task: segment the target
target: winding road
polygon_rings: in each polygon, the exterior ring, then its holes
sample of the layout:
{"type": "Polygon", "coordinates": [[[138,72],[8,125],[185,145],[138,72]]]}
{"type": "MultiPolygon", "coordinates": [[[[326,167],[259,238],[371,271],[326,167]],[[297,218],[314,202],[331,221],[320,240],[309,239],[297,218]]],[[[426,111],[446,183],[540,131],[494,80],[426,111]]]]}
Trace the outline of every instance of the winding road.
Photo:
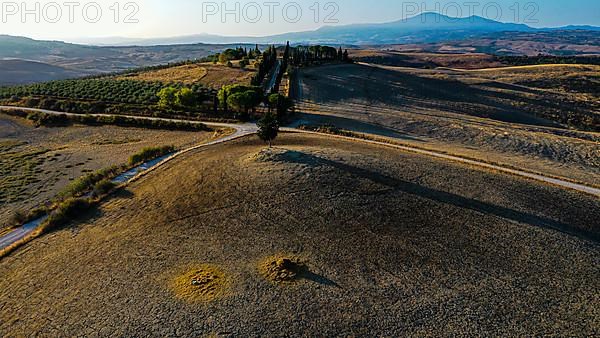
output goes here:
{"type": "MultiPolygon", "coordinates": [[[[426,150],[409,146],[343,136],[326,134],[292,128],[280,128],[284,132],[292,132],[308,134],[323,135],[334,138],[388,147],[423,155],[498,171],[542,182],[556,186],[589,194],[600,198],[600,189],[593,187],[568,181],[563,179],[487,163],[473,159],[468,159],[430,150],[426,150]]],[[[176,158],[182,155],[197,149],[231,141],[256,133],[258,129],[256,125],[252,123],[234,124],[205,122],[176,119],[119,115],[140,120],[153,120],[202,124],[215,128],[228,128],[235,129],[234,133],[207,143],[194,146],[156,160],[145,163],[117,177],[114,182],[121,184],[127,184],[144,176],[176,158]]],[[[45,218],[40,218],[24,225],[0,237],[0,250],[5,248],[23,239],[31,233],[43,222],[45,218]]],[[[42,109],[7,106],[0,106],[0,110],[17,110],[29,112],[39,112],[48,114],[81,115],[73,113],[66,113],[42,109]]],[[[115,115],[105,114],[87,114],[91,116],[101,116],[110,117],[115,115]]]]}

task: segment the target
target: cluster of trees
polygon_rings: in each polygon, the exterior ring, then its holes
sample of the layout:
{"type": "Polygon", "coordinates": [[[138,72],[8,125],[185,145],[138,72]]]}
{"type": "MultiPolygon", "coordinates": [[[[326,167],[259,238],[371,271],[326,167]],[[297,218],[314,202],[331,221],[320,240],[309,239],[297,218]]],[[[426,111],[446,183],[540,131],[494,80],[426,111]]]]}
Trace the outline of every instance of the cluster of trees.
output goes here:
{"type": "Polygon", "coordinates": [[[539,65],[537,64],[585,64],[600,65],[600,57],[596,56],[565,56],[541,55],[535,56],[497,56],[496,59],[504,64],[512,66],[539,65]]]}
{"type": "Polygon", "coordinates": [[[284,75],[288,70],[288,68],[290,65],[291,48],[290,47],[289,41],[288,41],[284,49],[282,59],[282,63],[278,74],[276,74],[277,78],[276,77],[275,87],[273,88],[273,92],[276,93],[279,91],[279,87],[281,83],[282,79],[284,75]]]}
{"type": "Polygon", "coordinates": [[[347,62],[351,61],[347,50],[343,51],[341,47],[338,49],[328,46],[315,45],[313,46],[298,46],[293,48],[291,52],[291,58],[290,63],[295,66],[306,65],[315,62],[332,62],[334,61],[347,62]]]}
{"type": "Polygon", "coordinates": [[[237,60],[241,60],[246,57],[248,57],[248,53],[247,49],[240,47],[239,47],[235,49],[227,49],[224,51],[218,54],[219,63],[220,62],[224,64],[228,62],[228,61],[237,60]]]}
{"type": "Polygon", "coordinates": [[[262,56],[259,61],[257,67],[257,72],[251,81],[252,85],[256,86],[260,86],[263,82],[265,78],[274,66],[277,61],[277,49],[273,46],[269,46],[262,54],[262,56]]]}
{"type": "Polygon", "coordinates": [[[263,102],[264,97],[264,93],[261,87],[237,84],[235,85],[224,86],[218,93],[218,99],[221,106],[226,112],[231,111],[235,113],[236,117],[244,119],[248,118],[250,110],[255,110],[255,108],[263,102]]]}
{"type": "Polygon", "coordinates": [[[228,65],[230,67],[234,65],[230,61],[239,61],[240,68],[244,68],[250,64],[250,60],[258,59],[261,55],[258,45],[253,49],[239,47],[235,49],[227,49],[222,52],[209,57],[208,58],[210,62],[216,63],[218,62],[222,64],[228,65]]]}
{"type": "Polygon", "coordinates": [[[218,94],[218,99],[221,106],[226,112],[232,112],[238,118],[245,119],[249,117],[249,113],[264,102],[269,109],[269,113],[274,112],[277,118],[281,120],[285,117],[288,112],[293,106],[293,101],[289,98],[283,95],[277,94],[271,94],[266,98],[262,87],[256,86],[250,86],[237,84],[223,87],[218,94]]]}
{"type": "Polygon", "coordinates": [[[283,120],[288,112],[294,105],[293,100],[286,96],[276,93],[268,96],[269,111],[275,111],[276,115],[279,120],[283,120]]]}
{"type": "Polygon", "coordinates": [[[192,109],[203,103],[207,98],[206,94],[199,91],[195,91],[188,87],[182,87],[178,88],[170,86],[162,89],[157,93],[159,99],[158,104],[160,108],[173,110],[182,109],[192,109]]]}

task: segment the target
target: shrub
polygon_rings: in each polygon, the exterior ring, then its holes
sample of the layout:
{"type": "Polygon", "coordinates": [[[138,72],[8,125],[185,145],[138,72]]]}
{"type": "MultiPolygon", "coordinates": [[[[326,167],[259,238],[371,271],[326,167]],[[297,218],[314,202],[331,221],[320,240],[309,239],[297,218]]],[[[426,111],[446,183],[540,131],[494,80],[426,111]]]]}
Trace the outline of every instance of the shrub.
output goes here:
{"type": "Polygon", "coordinates": [[[110,179],[103,179],[95,184],[94,186],[93,193],[94,196],[98,197],[106,195],[112,191],[116,186],[115,182],[114,184],[110,179]]]}
{"type": "Polygon", "coordinates": [[[34,112],[27,115],[27,119],[33,122],[34,126],[38,127],[45,126],[49,127],[70,126],[71,122],[68,116],[64,114],[57,115],[51,114],[47,114],[34,112]]]}
{"type": "Polygon", "coordinates": [[[134,166],[146,162],[173,152],[176,150],[173,146],[164,146],[162,147],[150,147],[142,149],[139,153],[132,155],[129,159],[129,165],[134,166]]]}
{"type": "Polygon", "coordinates": [[[93,173],[88,174],[80,177],[74,181],[69,184],[59,195],[63,197],[81,197],[86,193],[92,191],[95,185],[99,182],[106,179],[111,178],[117,175],[121,168],[117,166],[114,166],[109,168],[99,170],[93,173]]]}
{"type": "Polygon", "coordinates": [[[95,204],[92,200],[85,198],[69,198],[59,204],[59,205],[49,216],[45,224],[42,228],[42,232],[48,232],[66,224],[88,211],[95,204]]]}
{"type": "Polygon", "coordinates": [[[14,227],[19,226],[23,224],[27,221],[28,215],[24,212],[20,210],[17,210],[13,211],[9,218],[7,225],[10,227],[14,227]]]}

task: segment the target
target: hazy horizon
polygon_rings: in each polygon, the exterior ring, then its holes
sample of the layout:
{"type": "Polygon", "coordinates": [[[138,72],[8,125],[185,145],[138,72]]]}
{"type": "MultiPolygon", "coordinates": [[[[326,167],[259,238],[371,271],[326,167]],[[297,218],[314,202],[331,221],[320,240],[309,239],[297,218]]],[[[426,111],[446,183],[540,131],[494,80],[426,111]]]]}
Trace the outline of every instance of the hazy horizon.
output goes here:
{"type": "Polygon", "coordinates": [[[550,0],[542,3],[520,2],[517,11],[514,0],[503,0],[491,2],[468,2],[459,4],[452,1],[431,1],[419,2],[398,2],[387,0],[372,3],[359,0],[350,0],[342,2],[318,2],[318,13],[313,1],[304,0],[292,2],[267,3],[226,1],[222,2],[196,2],[188,0],[175,0],[168,4],[157,0],[147,0],[135,3],[118,3],[118,11],[112,2],[105,1],[93,2],[80,2],[78,6],[66,7],[54,2],[43,2],[25,1],[24,6],[17,2],[2,3],[2,24],[1,34],[23,36],[37,39],[82,42],[95,39],[122,38],[130,39],[165,38],[204,34],[226,36],[241,36],[256,37],[312,30],[325,26],[389,22],[399,20],[425,12],[436,12],[453,17],[466,17],[474,15],[502,22],[521,23],[534,27],[557,27],[569,25],[589,25],[600,26],[600,2],[591,0],[570,1],[550,0]]]}

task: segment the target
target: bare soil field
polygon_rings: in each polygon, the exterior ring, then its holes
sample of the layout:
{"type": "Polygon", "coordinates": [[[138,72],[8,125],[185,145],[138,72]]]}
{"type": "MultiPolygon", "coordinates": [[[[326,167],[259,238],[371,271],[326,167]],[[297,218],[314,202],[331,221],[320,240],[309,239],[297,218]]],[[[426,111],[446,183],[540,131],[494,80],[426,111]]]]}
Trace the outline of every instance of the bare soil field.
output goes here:
{"type": "Polygon", "coordinates": [[[112,166],[126,163],[131,155],[146,147],[171,145],[182,147],[202,143],[214,137],[213,132],[186,132],[151,130],[105,126],[98,127],[80,126],[53,128],[34,128],[24,120],[0,114],[0,230],[13,212],[19,210],[27,211],[44,203],[52,198],[73,180],[87,173],[112,166]]]}
{"type": "Polygon", "coordinates": [[[400,52],[393,50],[365,49],[353,49],[349,51],[351,59],[358,61],[393,66],[423,68],[427,68],[446,67],[462,69],[474,69],[498,67],[504,66],[493,56],[488,54],[478,53],[448,54],[420,52],[400,52]]]}
{"type": "Polygon", "coordinates": [[[600,201],[593,197],[526,180],[382,147],[318,136],[284,134],[270,151],[253,136],[186,154],[133,184],[81,222],[34,241],[0,262],[0,335],[201,336],[401,336],[478,335],[491,336],[592,335],[600,329],[600,299],[597,292],[600,261],[599,234],[600,201]],[[279,268],[287,266],[298,274],[282,274],[279,268]]]}
{"type": "Polygon", "coordinates": [[[131,75],[124,76],[120,78],[148,81],[175,82],[188,84],[199,83],[209,88],[218,89],[225,85],[238,84],[250,84],[251,79],[256,72],[250,67],[247,69],[241,69],[238,67],[228,67],[224,65],[208,63],[185,65],[163,69],[143,72],[131,75]]]}
{"type": "MultiPolygon", "coordinates": [[[[361,65],[333,65],[301,69],[298,78],[299,87],[293,88],[294,95],[300,98],[297,111],[301,112],[293,125],[308,124],[330,124],[339,128],[382,135],[416,146],[444,151],[463,156],[471,157],[568,178],[593,185],[600,183],[600,134],[563,128],[558,122],[540,117],[568,113],[581,119],[597,118],[598,101],[589,100],[586,95],[575,95],[566,91],[541,89],[487,78],[485,72],[475,71],[437,70],[361,65]]],[[[500,70],[489,70],[494,74],[503,74],[500,70]]],[[[588,75],[594,76],[594,69],[588,75]]]]}

